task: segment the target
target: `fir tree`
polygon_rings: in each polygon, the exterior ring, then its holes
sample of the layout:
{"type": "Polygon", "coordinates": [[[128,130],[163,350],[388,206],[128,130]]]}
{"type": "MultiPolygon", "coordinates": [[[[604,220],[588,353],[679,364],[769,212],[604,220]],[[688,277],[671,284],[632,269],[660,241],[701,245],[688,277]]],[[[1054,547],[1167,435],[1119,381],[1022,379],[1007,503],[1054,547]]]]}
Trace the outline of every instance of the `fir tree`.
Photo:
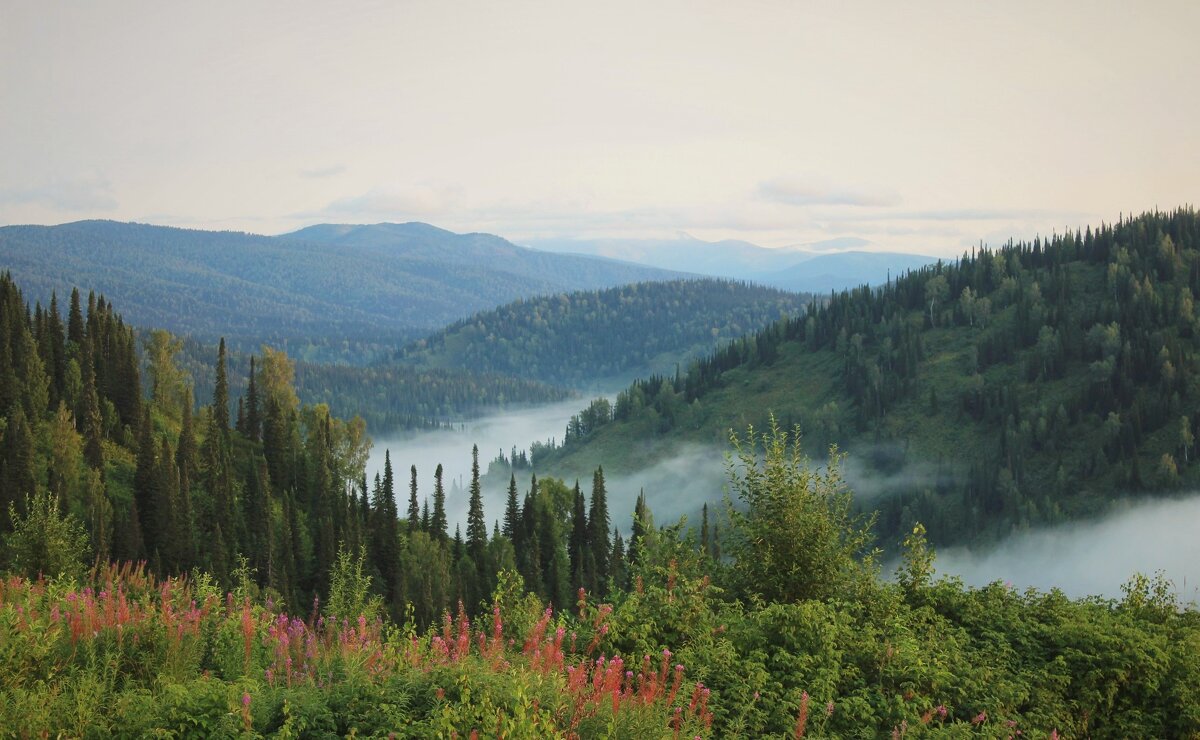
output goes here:
{"type": "Polygon", "coordinates": [[[435,470],[434,502],[429,531],[434,538],[443,543],[447,541],[448,535],[448,523],[445,506],[445,493],[443,479],[443,469],[440,463],[435,470]]]}
{"type": "Polygon", "coordinates": [[[253,354],[250,359],[250,369],[247,388],[245,396],[245,427],[244,434],[250,439],[257,442],[260,438],[262,424],[261,419],[260,401],[258,397],[255,363],[253,354]]]}
{"type": "Polygon", "coordinates": [[[408,509],[408,533],[411,535],[421,528],[421,516],[417,497],[418,487],[416,465],[410,466],[410,479],[408,509]]]}
{"type": "Polygon", "coordinates": [[[606,595],[610,572],[610,554],[608,536],[610,522],[607,501],[606,486],[602,467],[598,467],[594,474],[590,508],[588,516],[588,545],[590,552],[590,562],[593,569],[591,578],[592,588],[599,596],[606,595]]]}
{"type": "Polygon", "coordinates": [[[510,474],[510,483],[508,489],[504,519],[503,534],[512,541],[515,549],[519,550],[521,523],[520,519],[521,515],[517,494],[517,487],[514,474],[510,474]]]}
{"type": "Polygon", "coordinates": [[[480,569],[484,566],[487,542],[486,524],[483,511],[478,456],[478,447],[474,444],[472,454],[472,467],[469,498],[466,540],[469,555],[480,569]]]}
{"type": "Polygon", "coordinates": [[[568,539],[568,550],[570,567],[571,583],[573,587],[583,586],[588,582],[585,570],[586,555],[589,548],[588,537],[588,525],[586,517],[584,498],[577,479],[572,494],[572,506],[571,528],[568,539]]]}

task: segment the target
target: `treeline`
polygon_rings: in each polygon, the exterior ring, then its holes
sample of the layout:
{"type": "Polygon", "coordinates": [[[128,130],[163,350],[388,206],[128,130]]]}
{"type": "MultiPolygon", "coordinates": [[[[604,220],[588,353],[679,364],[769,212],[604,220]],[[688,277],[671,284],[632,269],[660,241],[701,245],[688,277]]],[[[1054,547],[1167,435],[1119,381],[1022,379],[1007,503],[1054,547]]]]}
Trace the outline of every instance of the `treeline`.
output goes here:
{"type": "MultiPolygon", "coordinates": [[[[513,536],[487,531],[474,484],[466,536],[446,545],[444,503],[402,522],[388,505],[367,504],[387,526],[365,519],[369,548],[396,548],[401,554],[341,550],[331,567],[328,599],[281,613],[277,593],[254,582],[252,569],[240,566],[224,589],[203,572],[161,582],[128,563],[84,572],[67,536],[73,522],[45,495],[4,539],[18,556],[0,594],[0,725],[42,734],[404,736],[457,736],[802,737],[920,736],[1063,737],[1194,737],[1200,730],[1200,614],[1178,601],[1168,580],[1134,575],[1119,598],[1069,600],[1059,591],[1020,591],[998,582],[978,589],[935,576],[935,559],[919,525],[909,532],[894,579],[881,579],[869,518],[855,514],[835,456],[819,469],[809,465],[796,439],[772,423],[766,433],[733,437],[724,554],[680,523],[656,528],[642,499],[624,560],[609,559],[608,592],[580,589],[555,608],[525,590],[544,591],[547,568],[560,584],[599,580],[607,553],[602,474],[596,471],[590,505],[579,491],[540,482],[531,496],[534,528],[517,552],[544,548],[541,501],[571,511],[559,532],[575,559],[558,546],[553,558],[522,564],[532,583],[513,570],[511,544],[527,526],[512,483],[505,521],[513,536]],[[463,604],[426,619],[412,608],[397,622],[382,613],[388,582],[366,571],[366,561],[402,564],[401,580],[430,590],[492,584],[482,611],[463,604]],[[478,563],[505,568],[479,581],[478,563]],[[456,572],[446,567],[446,552],[456,553],[456,572]],[[582,578],[560,577],[574,567],[582,578]]],[[[392,476],[387,465],[375,492],[384,498],[392,476]]]]}
{"type": "MultiPolygon", "coordinates": [[[[487,412],[496,412],[512,405],[530,405],[564,400],[573,396],[568,390],[514,377],[449,369],[418,369],[406,364],[394,362],[364,366],[349,364],[323,364],[299,360],[295,362],[295,387],[302,404],[328,404],[332,414],[341,418],[361,417],[375,434],[385,434],[393,431],[443,428],[487,412]]],[[[198,398],[210,398],[215,381],[214,347],[191,337],[180,337],[179,365],[191,375],[198,398]]],[[[245,392],[251,355],[230,350],[227,355],[230,390],[235,395],[245,392]]],[[[144,331],[138,334],[144,341],[152,332],[144,331]]]]}
{"type": "Polygon", "coordinates": [[[265,347],[261,356],[250,356],[242,393],[232,392],[224,342],[218,347],[210,403],[195,409],[192,378],[178,362],[183,342],[162,330],[147,335],[143,364],[134,334],[103,297],[89,297],[85,310],[75,290],[64,323],[54,296],[49,307],[30,310],[9,275],[0,276],[0,403],[5,404],[0,443],[0,536],[29,515],[38,496],[51,496],[54,508],[84,524],[93,562],[144,560],[160,576],[202,569],[227,585],[240,568],[278,600],[298,606],[329,595],[329,572],[339,553],[361,553],[389,612],[398,619],[410,608],[425,625],[461,600],[473,611],[496,586],[496,573],[507,568],[524,574],[530,591],[559,606],[569,605],[581,585],[600,595],[624,580],[626,555],[619,531],[611,530],[602,470],[595,473],[589,506],[580,490],[553,479],[533,480],[520,502],[514,477],[502,528],[489,532],[482,508],[478,456],[475,452],[466,532],[449,533],[441,465],[434,472],[431,509],[428,494],[419,510],[417,468],[410,469],[406,518],[397,512],[396,487],[389,454],[383,475],[369,485],[364,470],[371,443],[363,420],[340,421],[322,404],[301,405],[296,391],[294,365],[284,353],[265,347]],[[145,364],[148,396],[142,397],[141,365],[145,364]]]}
{"type": "MultiPolygon", "coordinates": [[[[881,501],[881,532],[891,539],[923,520],[935,540],[948,541],[962,535],[1052,521],[1100,509],[1118,494],[1175,488],[1194,477],[1195,439],[1200,430],[1200,358],[1196,351],[1196,296],[1200,288],[1200,216],[1191,208],[1151,213],[1113,224],[975,252],[907,274],[879,288],[848,290],[720,349],[675,376],[652,376],[635,382],[611,403],[599,399],[573,419],[562,441],[568,451],[613,422],[630,422],[664,435],[742,416],[765,422],[766,408],[753,409],[754,391],[741,391],[730,379],[747,386],[770,367],[794,368],[797,387],[809,372],[832,378],[832,398],[776,397],[775,413],[787,424],[799,423],[816,445],[840,443],[887,475],[919,461],[935,469],[917,486],[897,487],[881,501]],[[726,395],[746,397],[713,413],[706,406],[715,391],[728,388],[726,395]],[[941,430],[954,429],[952,442],[941,430]]],[[[543,461],[559,454],[551,444],[538,447],[543,461]]]]}
{"type": "Polygon", "coordinates": [[[645,373],[687,362],[721,344],[757,329],[784,316],[801,312],[810,297],[737,281],[700,279],[665,282],[643,282],[597,291],[582,291],[522,300],[464,319],[403,349],[401,359],[429,367],[456,368],[521,377],[569,387],[586,387],[600,380],[645,373]]]}

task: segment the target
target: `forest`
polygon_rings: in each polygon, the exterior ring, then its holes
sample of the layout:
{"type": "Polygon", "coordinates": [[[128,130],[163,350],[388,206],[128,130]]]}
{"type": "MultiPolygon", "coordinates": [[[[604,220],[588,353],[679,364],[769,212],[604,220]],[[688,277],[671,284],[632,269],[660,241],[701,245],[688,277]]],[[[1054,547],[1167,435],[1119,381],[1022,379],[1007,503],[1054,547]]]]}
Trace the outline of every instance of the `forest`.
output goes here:
{"type": "Polygon", "coordinates": [[[1154,212],[1096,228],[987,249],[908,273],[878,288],[846,291],[719,349],[680,372],[640,378],[611,401],[599,398],[572,419],[559,443],[536,446],[534,469],[578,469],[603,459],[612,466],[643,464],[637,455],[684,440],[722,445],[730,426],[763,425],[771,412],[786,426],[799,425],[812,452],[835,444],[849,452],[862,477],[884,482],[870,506],[879,509],[878,535],[894,549],[919,521],[935,543],[980,542],[1026,528],[1102,513],[1116,501],[1185,489],[1199,480],[1194,443],[1200,428],[1200,355],[1196,352],[1197,315],[1195,297],[1200,288],[1200,215],[1187,207],[1170,213],[1154,212]]]}
{"type": "MultiPolygon", "coordinates": [[[[323,404],[300,404],[292,360],[269,346],[254,356],[241,393],[232,392],[224,342],[213,358],[212,395],[199,405],[173,336],[154,331],[144,345],[103,296],[31,306],[8,274],[0,278],[0,493],[3,578],[0,588],[0,723],[25,735],[157,734],[175,736],[511,736],[532,737],[825,736],[1192,736],[1200,731],[1200,621],[1193,606],[1179,604],[1164,577],[1133,574],[1120,600],[1069,600],[1059,592],[1016,591],[1000,583],[977,589],[935,575],[936,559],[919,522],[909,530],[896,574],[880,572],[876,517],[856,508],[837,455],[814,467],[796,431],[775,418],[727,436],[730,501],[693,521],[657,523],[644,496],[632,512],[609,512],[603,467],[595,467],[588,486],[548,476],[510,477],[504,512],[483,512],[476,450],[465,527],[450,533],[441,469],[394,471],[389,461],[373,482],[362,472],[371,443],[364,421],[336,419],[323,404]]],[[[733,345],[660,387],[679,394],[724,363],[771,354],[771,337],[838,335],[858,293],[733,345]]],[[[944,296],[934,303],[930,323],[958,321],[944,296]]],[[[926,295],[904,279],[877,294],[926,295]]],[[[944,266],[926,280],[967,281],[959,270],[944,266]]],[[[864,332],[874,325],[868,313],[850,325],[864,332]]],[[[1180,226],[1171,242],[1191,244],[1180,226]]],[[[867,429],[880,418],[859,413],[867,429]]],[[[1196,279],[1178,268],[1171,280],[1196,279]]]]}
{"type": "Polygon", "coordinates": [[[582,291],[521,300],[465,319],[405,347],[398,355],[403,361],[434,368],[451,368],[513,376],[571,388],[590,388],[601,382],[673,370],[733,340],[789,315],[798,315],[812,297],[740,282],[710,279],[636,283],[597,291],[582,291]]]}

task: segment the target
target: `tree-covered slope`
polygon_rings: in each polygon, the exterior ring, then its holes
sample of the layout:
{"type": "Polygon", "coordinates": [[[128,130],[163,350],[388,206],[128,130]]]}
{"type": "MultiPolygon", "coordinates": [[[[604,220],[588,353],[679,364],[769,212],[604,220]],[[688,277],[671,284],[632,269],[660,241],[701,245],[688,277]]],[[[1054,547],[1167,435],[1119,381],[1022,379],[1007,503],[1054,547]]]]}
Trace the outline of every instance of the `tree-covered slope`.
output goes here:
{"type": "Polygon", "coordinates": [[[405,348],[400,356],[408,362],[432,368],[453,368],[515,376],[578,388],[659,372],[671,372],[726,342],[788,315],[801,313],[808,297],[750,284],[720,280],[681,280],[627,285],[598,291],[583,291],[521,300],[467,318],[405,348]]]}
{"type": "Polygon", "coordinates": [[[923,521],[936,541],[960,541],[1097,512],[1117,498],[1173,489],[1200,481],[1195,446],[1200,410],[1200,357],[1196,352],[1197,316],[1194,297],[1200,289],[1200,216],[1188,208],[978,253],[911,273],[879,289],[845,292],[802,316],[781,321],[700,361],[679,378],[653,377],[635,382],[610,406],[600,401],[574,419],[563,448],[537,447],[534,464],[549,469],[584,469],[596,463],[633,468],[671,454],[684,441],[721,443],[730,427],[764,424],[772,411],[785,425],[800,424],[811,451],[836,442],[849,452],[859,488],[881,512],[879,531],[887,540],[923,521]]]}
{"type": "Polygon", "coordinates": [[[605,287],[641,280],[667,279],[678,274],[594,258],[537,252],[489,235],[459,235],[423,224],[317,228],[282,237],[193,230],[104,221],[86,221],[55,226],[12,226],[0,228],[0,260],[32,299],[47,304],[52,291],[66,297],[74,286],[104,294],[124,307],[125,318],[133,325],[164,328],[210,341],[225,335],[232,346],[253,351],[263,342],[285,347],[294,357],[364,363],[374,355],[478,311],[524,297],[563,291],[605,287]]]}

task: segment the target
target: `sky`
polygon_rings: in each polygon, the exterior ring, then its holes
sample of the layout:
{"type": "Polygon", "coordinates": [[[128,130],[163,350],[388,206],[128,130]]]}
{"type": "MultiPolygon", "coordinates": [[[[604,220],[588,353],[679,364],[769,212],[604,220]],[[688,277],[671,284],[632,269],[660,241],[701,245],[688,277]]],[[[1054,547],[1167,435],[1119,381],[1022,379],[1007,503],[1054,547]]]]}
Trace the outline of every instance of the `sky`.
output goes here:
{"type": "Polygon", "coordinates": [[[102,218],[276,234],[320,222],[426,221],[452,230],[493,232],[516,241],[552,238],[669,238],[682,232],[701,239],[741,239],[774,247],[856,236],[874,248],[953,256],[982,241],[989,244],[1117,219],[1119,214],[1200,203],[1200,96],[1193,94],[1200,65],[1200,2],[844,2],[563,2],[157,2],[52,3],[0,0],[0,225],[102,218]]]}

